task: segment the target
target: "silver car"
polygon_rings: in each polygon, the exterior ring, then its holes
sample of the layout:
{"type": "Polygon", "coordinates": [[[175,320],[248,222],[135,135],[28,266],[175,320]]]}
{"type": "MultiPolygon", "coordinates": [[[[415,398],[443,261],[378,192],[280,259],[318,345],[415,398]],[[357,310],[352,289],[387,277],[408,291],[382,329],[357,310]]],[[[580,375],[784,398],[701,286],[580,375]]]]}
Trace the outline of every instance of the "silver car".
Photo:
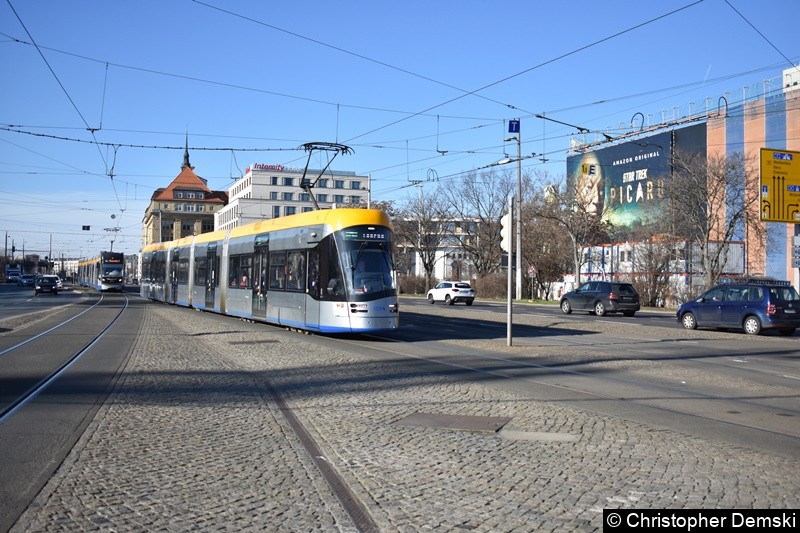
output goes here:
{"type": "Polygon", "coordinates": [[[24,286],[31,287],[34,285],[35,275],[22,275],[17,279],[18,286],[24,286]]]}

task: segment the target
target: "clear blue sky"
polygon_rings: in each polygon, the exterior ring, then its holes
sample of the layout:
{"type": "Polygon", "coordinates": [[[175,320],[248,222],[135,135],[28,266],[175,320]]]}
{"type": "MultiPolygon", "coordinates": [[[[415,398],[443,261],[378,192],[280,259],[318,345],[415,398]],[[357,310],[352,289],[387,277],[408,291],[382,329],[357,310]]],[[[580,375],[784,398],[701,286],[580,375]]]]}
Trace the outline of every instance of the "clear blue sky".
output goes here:
{"type": "MultiPolygon", "coordinates": [[[[307,155],[296,148],[312,140],[350,145],[354,153],[336,158],[333,169],[371,175],[373,200],[400,200],[417,191],[409,181],[422,179],[426,188],[437,186],[427,178],[456,183],[461,174],[516,155],[516,142],[504,143],[508,119],[521,118],[522,154],[543,154],[525,160],[525,170],[563,176],[570,139],[591,140],[628,131],[635,114],[654,124],[716,106],[723,95],[732,105],[763,90],[767,79],[775,91],[782,70],[800,61],[800,3],[796,0],[523,1],[289,2],[262,2],[239,0],[37,1],[7,0],[0,3],[0,231],[20,248],[58,256],[88,256],[107,248],[115,235],[114,250],[136,253],[140,247],[142,216],[154,189],[166,186],[179,172],[188,130],[191,162],[214,190],[224,190],[253,162],[303,167],[307,155]],[[580,127],[592,132],[576,138],[580,127]]],[[[316,158],[311,167],[323,167],[327,160],[316,158]]]]}

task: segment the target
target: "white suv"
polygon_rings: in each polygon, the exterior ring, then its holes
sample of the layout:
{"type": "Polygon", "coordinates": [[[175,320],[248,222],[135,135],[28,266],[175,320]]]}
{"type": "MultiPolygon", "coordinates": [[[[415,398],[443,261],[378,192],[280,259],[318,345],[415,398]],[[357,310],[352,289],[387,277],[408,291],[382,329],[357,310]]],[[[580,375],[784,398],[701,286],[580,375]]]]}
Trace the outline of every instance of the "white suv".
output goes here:
{"type": "Polygon", "coordinates": [[[471,306],[475,297],[475,292],[469,283],[460,281],[442,281],[433,288],[428,291],[427,296],[428,302],[432,304],[436,301],[442,301],[448,305],[452,305],[456,302],[461,301],[465,302],[467,306],[471,306]]]}

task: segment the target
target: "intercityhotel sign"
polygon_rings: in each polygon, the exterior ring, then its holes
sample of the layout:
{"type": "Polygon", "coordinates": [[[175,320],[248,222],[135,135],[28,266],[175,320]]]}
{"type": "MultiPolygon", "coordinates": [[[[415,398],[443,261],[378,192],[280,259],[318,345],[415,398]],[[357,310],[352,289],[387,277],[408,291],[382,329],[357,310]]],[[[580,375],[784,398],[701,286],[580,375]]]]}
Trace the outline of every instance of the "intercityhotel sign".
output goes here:
{"type": "Polygon", "coordinates": [[[246,173],[252,170],[268,171],[277,172],[285,172],[287,168],[282,165],[278,164],[270,164],[254,163],[246,168],[245,173],[246,173]]]}
{"type": "Polygon", "coordinates": [[[265,171],[269,172],[290,173],[302,173],[304,169],[288,167],[280,164],[273,164],[253,163],[245,169],[245,174],[251,171],[265,171]]]}

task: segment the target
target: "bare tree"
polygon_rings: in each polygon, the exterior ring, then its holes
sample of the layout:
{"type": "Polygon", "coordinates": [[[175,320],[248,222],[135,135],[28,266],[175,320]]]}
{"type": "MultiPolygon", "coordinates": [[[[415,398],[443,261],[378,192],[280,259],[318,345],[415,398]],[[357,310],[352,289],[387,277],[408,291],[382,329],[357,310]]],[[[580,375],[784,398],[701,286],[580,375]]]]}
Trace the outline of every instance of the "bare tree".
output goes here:
{"type": "MultiPolygon", "coordinates": [[[[551,180],[549,175],[545,174],[538,177],[538,183],[536,187],[539,193],[534,196],[531,202],[531,212],[536,219],[547,221],[555,225],[561,235],[569,241],[569,246],[576,283],[580,283],[580,275],[581,267],[584,263],[583,250],[586,246],[592,245],[607,239],[608,225],[602,219],[602,212],[598,212],[596,204],[592,202],[573,184],[568,184],[566,180],[559,181],[551,180]]],[[[552,238],[557,239],[558,235],[553,233],[552,238]]]]}
{"type": "MultiPolygon", "coordinates": [[[[567,236],[565,232],[559,223],[552,219],[539,217],[537,208],[542,206],[547,190],[541,187],[542,182],[538,180],[539,187],[534,186],[528,179],[523,190],[530,190],[529,198],[522,206],[523,223],[522,232],[522,244],[523,264],[531,266],[530,281],[536,284],[539,293],[544,293],[545,299],[551,298],[550,289],[553,283],[561,281],[565,272],[571,271],[573,259],[570,247],[562,245],[567,236]]],[[[531,297],[536,292],[532,288],[531,297]]]]}
{"type": "Polygon", "coordinates": [[[759,218],[759,187],[753,182],[758,180],[758,159],[737,151],[726,155],[676,153],[673,159],[673,172],[671,178],[665,181],[666,196],[669,200],[666,215],[676,238],[685,239],[691,249],[698,249],[701,255],[700,260],[705,276],[705,287],[709,288],[716,284],[726,265],[731,242],[735,240],[749,240],[764,238],[766,231],[759,218]]]}
{"type": "Polygon", "coordinates": [[[445,200],[440,194],[434,193],[426,194],[422,188],[418,195],[408,195],[404,200],[398,216],[393,225],[399,246],[414,250],[425,272],[426,283],[427,289],[434,286],[434,270],[437,257],[437,252],[448,237],[448,225],[450,218],[445,200]]]}
{"type": "Polygon", "coordinates": [[[452,218],[459,222],[459,231],[454,232],[449,236],[458,240],[461,247],[469,258],[479,277],[482,278],[498,269],[501,255],[500,245],[500,219],[507,211],[508,199],[513,193],[516,183],[514,175],[509,171],[498,173],[491,169],[487,171],[467,173],[461,181],[440,188],[442,196],[446,198],[452,218]]]}
{"type": "Polygon", "coordinates": [[[675,257],[675,247],[671,240],[666,239],[661,235],[651,233],[635,239],[638,243],[633,254],[633,270],[630,281],[633,283],[640,295],[643,305],[655,307],[664,305],[668,296],[672,261],[675,257]]]}

